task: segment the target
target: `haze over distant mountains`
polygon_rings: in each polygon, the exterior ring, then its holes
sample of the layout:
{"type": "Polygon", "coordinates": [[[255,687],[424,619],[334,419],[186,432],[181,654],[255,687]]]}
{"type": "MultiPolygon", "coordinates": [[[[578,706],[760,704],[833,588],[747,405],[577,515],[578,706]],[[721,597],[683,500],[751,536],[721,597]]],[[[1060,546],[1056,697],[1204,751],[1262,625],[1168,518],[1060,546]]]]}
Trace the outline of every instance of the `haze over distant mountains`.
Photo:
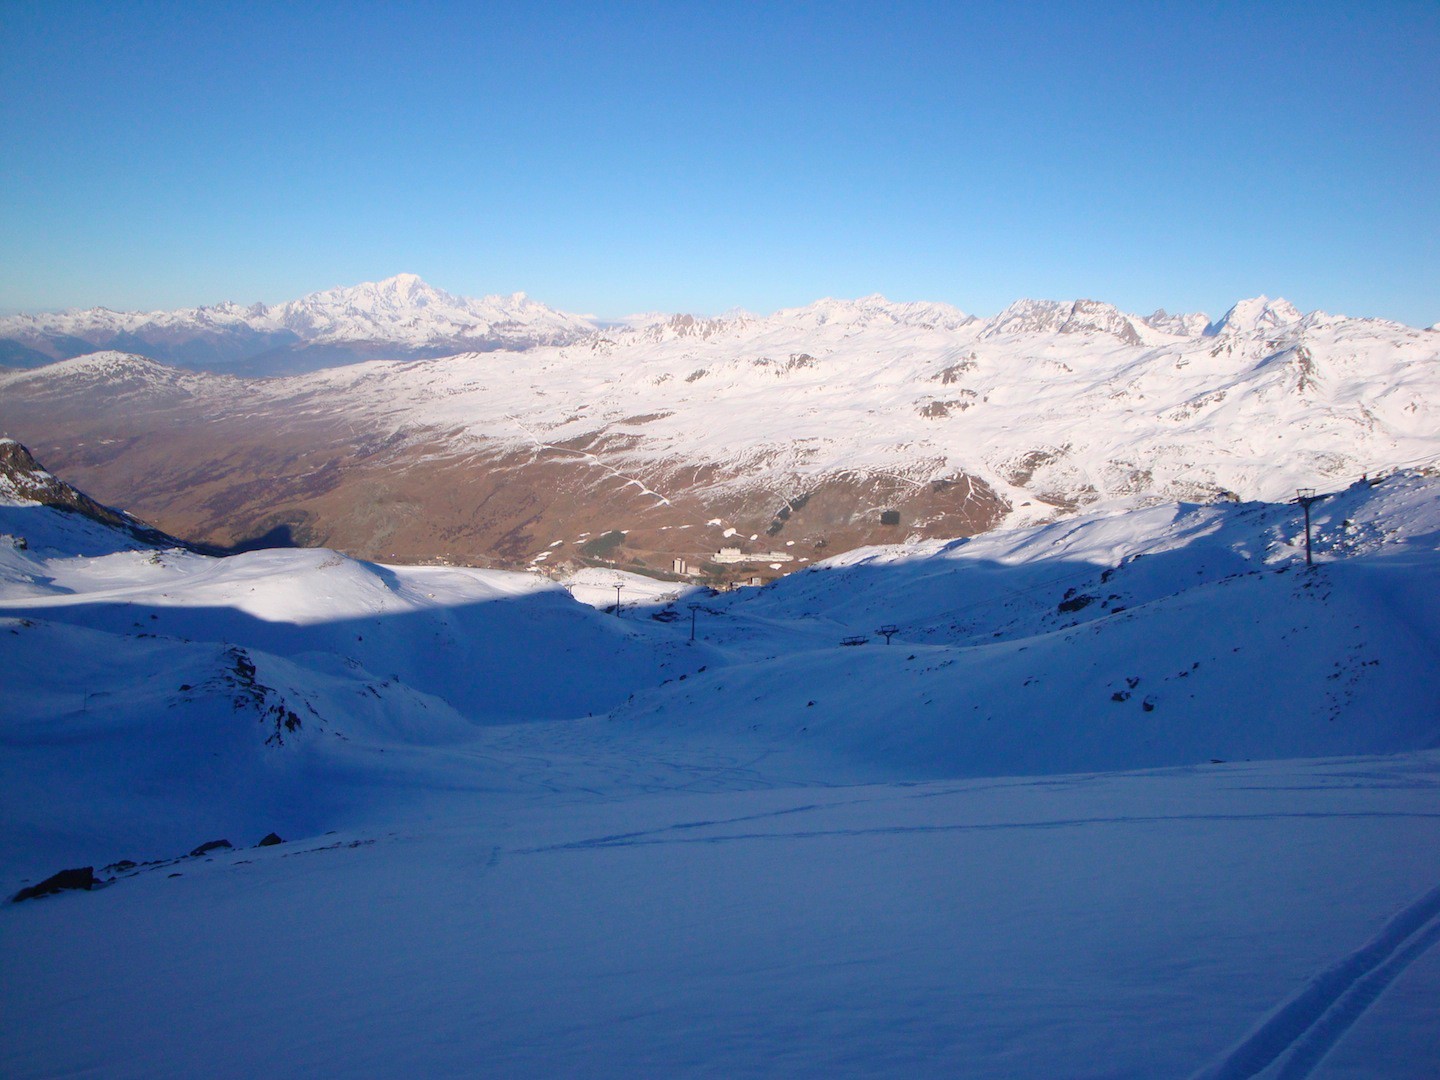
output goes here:
{"type": "Polygon", "coordinates": [[[383,281],[321,291],[282,304],[242,306],[231,302],[167,312],[116,312],[103,308],[0,318],[0,365],[33,366],[107,349],[138,353],[186,368],[250,375],[291,374],[370,359],[412,359],[472,351],[516,349],[575,340],[597,329],[589,318],[559,312],[520,293],[476,299],[456,297],[406,273],[383,281]]]}

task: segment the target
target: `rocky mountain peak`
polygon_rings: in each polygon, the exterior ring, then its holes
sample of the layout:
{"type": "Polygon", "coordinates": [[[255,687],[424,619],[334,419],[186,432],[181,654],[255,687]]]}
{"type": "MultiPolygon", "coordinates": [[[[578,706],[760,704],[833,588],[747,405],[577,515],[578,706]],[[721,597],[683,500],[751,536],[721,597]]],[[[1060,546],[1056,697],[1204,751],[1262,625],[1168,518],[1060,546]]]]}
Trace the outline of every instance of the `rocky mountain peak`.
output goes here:
{"type": "Polygon", "coordinates": [[[1290,302],[1282,298],[1272,299],[1263,295],[1239,301],[1218,321],[1210,324],[1205,331],[1206,336],[1216,336],[1230,334],[1268,333],[1298,323],[1304,315],[1290,302]]]}
{"type": "Polygon", "coordinates": [[[0,494],[19,501],[33,503],[78,513],[109,526],[123,526],[126,520],[118,513],[102,506],[44,469],[23,444],[11,438],[0,438],[0,494]]]}
{"type": "Polygon", "coordinates": [[[1200,312],[1176,314],[1170,314],[1162,307],[1141,321],[1160,332],[1182,337],[1197,337],[1202,335],[1211,322],[1208,315],[1200,312]]]}
{"type": "Polygon", "coordinates": [[[1142,344],[1144,339],[1139,327],[1144,321],[1124,313],[1109,303],[1087,299],[1061,301],[1022,299],[1012,304],[988,322],[980,335],[985,338],[1022,334],[1076,334],[1099,333],[1111,336],[1127,344],[1142,344]]]}

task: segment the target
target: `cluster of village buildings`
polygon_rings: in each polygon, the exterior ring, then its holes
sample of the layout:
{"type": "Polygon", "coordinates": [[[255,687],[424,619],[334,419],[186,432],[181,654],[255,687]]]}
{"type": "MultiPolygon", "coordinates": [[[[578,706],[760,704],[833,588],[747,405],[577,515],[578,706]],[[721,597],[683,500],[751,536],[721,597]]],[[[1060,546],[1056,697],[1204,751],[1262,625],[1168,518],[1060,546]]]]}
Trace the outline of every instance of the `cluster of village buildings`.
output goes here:
{"type": "MultiPolygon", "coordinates": [[[[726,546],[710,556],[708,561],[722,565],[733,565],[750,563],[771,565],[771,569],[778,568],[778,564],[794,561],[794,556],[788,552],[774,551],[746,553],[739,546],[726,546]]],[[[673,572],[679,576],[697,578],[705,576],[705,572],[699,567],[692,565],[685,557],[676,557],[673,561],[673,572]]],[[[762,579],[755,577],[752,582],[759,585],[762,579]]]]}

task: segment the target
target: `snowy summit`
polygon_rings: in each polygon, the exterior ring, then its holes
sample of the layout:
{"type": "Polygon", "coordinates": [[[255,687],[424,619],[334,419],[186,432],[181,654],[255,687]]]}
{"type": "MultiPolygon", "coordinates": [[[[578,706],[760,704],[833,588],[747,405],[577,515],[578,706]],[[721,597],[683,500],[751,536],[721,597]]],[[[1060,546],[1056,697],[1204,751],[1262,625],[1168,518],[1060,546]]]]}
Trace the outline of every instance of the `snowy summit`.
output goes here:
{"type": "Polygon", "coordinates": [[[422,281],[416,274],[403,273],[382,281],[320,291],[280,305],[243,307],[233,303],[170,312],[120,313],[100,308],[54,314],[0,317],[0,363],[31,365],[78,355],[77,350],[124,349],[188,367],[248,374],[282,374],[368,359],[403,359],[444,355],[468,350],[513,349],[572,341],[593,331],[596,325],[586,318],[556,311],[519,294],[471,299],[455,297],[422,281]]]}

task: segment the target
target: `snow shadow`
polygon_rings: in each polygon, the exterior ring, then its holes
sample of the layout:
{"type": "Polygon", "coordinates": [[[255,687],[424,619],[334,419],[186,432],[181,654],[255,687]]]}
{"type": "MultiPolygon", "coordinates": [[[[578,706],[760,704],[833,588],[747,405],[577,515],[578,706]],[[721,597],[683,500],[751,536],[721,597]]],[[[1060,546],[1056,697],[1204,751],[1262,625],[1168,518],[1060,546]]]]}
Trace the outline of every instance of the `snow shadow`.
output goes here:
{"type": "MultiPolygon", "coordinates": [[[[230,605],[172,606],[153,601],[87,600],[68,596],[65,603],[7,604],[4,615],[72,624],[115,634],[234,646],[278,657],[333,675],[351,675],[360,680],[394,682],[445,700],[467,719],[481,724],[576,718],[606,712],[638,688],[660,683],[665,651],[654,648],[652,623],[632,629],[642,619],[615,619],[574,601],[557,589],[465,603],[304,622],[267,619],[230,605]]],[[[394,572],[382,571],[379,578],[393,585],[394,572]]]]}

